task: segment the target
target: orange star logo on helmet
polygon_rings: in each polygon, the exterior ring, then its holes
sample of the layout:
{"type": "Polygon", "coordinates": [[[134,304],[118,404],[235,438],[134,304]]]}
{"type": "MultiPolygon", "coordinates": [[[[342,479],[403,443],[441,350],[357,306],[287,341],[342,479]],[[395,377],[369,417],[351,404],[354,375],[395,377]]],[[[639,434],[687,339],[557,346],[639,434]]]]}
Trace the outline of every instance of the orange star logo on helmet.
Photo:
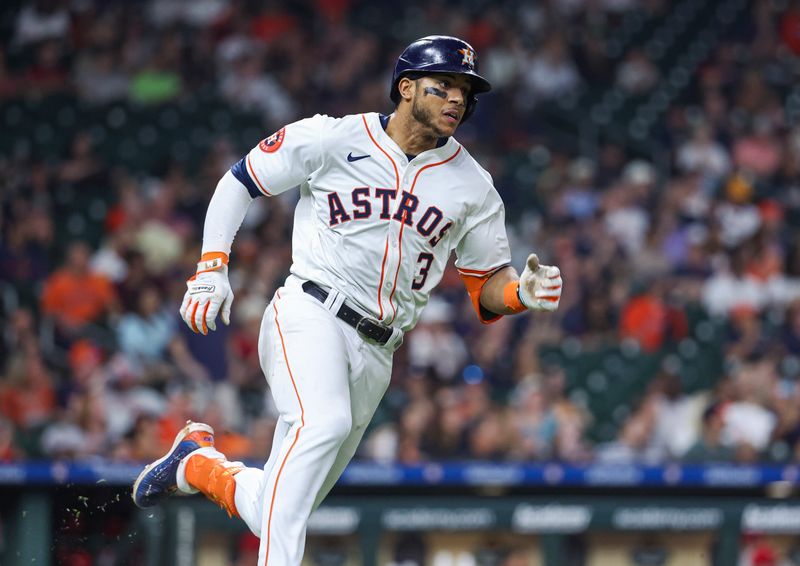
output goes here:
{"type": "Polygon", "coordinates": [[[285,137],[285,126],[270,136],[261,141],[258,146],[263,152],[272,153],[279,149],[285,137]]]}
{"type": "Polygon", "coordinates": [[[471,70],[475,64],[475,52],[468,48],[463,48],[458,50],[459,53],[463,55],[462,65],[469,67],[471,70]]]}

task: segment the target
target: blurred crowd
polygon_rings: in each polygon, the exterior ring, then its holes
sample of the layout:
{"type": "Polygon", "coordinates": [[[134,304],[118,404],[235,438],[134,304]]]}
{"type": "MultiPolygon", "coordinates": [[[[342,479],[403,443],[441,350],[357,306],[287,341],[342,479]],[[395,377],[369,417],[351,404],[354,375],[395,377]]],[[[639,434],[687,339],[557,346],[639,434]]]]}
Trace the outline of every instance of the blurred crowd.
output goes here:
{"type": "MultiPolygon", "coordinates": [[[[308,0],[288,3],[233,0],[122,2],[39,0],[4,4],[0,45],[0,108],[11,101],[69,95],[80,110],[115,102],[143,106],[187,103],[200,90],[212,92],[233,109],[256,113],[264,138],[285,123],[315,113],[391,112],[387,91],[393,63],[405,44],[430,32],[463,36],[477,49],[483,73],[495,86],[458,137],[490,172],[507,205],[515,267],[532,251],[561,269],[566,286],[558,314],[508,317],[486,327],[477,322],[457,273],[451,266],[417,326],[398,353],[393,382],[359,453],[358,458],[410,464],[433,459],[579,462],[800,461],[800,124],[789,108],[800,73],[800,5],[790,2],[754,2],[746,9],[746,24],[718,40],[681,97],[668,108],[652,133],[658,152],[600,137],[593,146],[566,144],[541,126],[547,104],[592,88],[618,89],[635,96],[655,88],[666,71],[634,44],[619,57],[606,55],[618,27],[632,11],[657,24],[671,4],[660,0],[553,0],[533,3],[436,1],[402,4],[353,0],[308,0]],[[588,352],[621,346],[651,356],[693,343],[695,312],[714,323],[721,369],[702,389],[687,387],[679,368],[665,362],[655,375],[642,375],[640,391],[608,439],[591,435],[598,420],[569,367],[542,359],[546,348],[588,352]]],[[[291,264],[291,222],[296,194],[254,201],[234,244],[229,273],[236,297],[231,326],[197,337],[182,324],[176,311],[200,253],[203,213],[217,181],[256,139],[242,141],[233,131],[218,137],[205,154],[143,171],[102,160],[92,132],[78,132],[61,155],[35,155],[20,151],[0,156],[0,291],[3,324],[0,345],[0,460],[103,456],[124,461],[158,458],[187,418],[208,422],[217,432],[216,445],[232,459],[267,459],[276,417],[257,358],[258,329],[265,306],[291,264]],[[108,204],[81,211],[101,229],[95,238],[73,214],[82,195],[100,191],[108,204]]],[[[589,396],[616,387],[613,370],[589,396]]]]}

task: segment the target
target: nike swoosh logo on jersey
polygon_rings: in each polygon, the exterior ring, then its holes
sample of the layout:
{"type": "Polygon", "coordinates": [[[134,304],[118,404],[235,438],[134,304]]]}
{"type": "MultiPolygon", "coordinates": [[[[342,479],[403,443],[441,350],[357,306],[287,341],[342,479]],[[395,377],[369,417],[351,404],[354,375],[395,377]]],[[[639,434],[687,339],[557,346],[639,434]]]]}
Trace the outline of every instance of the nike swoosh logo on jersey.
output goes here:
{"type": "Polygon", "coordinates": [[[351,151],[347,157],[348,162],[353,162],[370,157],[370,154],[358,156],[353,156],[351,151]]]}

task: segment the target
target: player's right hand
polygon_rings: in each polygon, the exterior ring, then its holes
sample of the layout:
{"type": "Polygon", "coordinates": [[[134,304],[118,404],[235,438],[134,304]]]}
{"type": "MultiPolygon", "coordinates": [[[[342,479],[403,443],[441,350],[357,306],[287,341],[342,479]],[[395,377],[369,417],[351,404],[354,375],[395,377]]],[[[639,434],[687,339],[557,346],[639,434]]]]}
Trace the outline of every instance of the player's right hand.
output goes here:
{"type": "Polygon", "coordinates": [[[220,267],[214,270],[200,272],[190,278],[187,282],[187,289],[180,310],[181,317],[193,331],[207,335],[209,329],[216,330],[216,317],[221,310],[221,318],[224,324],[229,325],[230,319],[231,307],[234,297],[228,278],[227,264],[220,267]]]}

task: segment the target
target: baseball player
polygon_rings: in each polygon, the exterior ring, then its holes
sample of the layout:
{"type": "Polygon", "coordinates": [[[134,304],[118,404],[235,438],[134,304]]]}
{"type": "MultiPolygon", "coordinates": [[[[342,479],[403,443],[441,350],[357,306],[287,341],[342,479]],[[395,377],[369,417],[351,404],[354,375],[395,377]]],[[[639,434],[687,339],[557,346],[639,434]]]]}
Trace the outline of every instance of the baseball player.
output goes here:
{"type": "Polygon", "coordinates": [[[353,454],[390,381],[392,357],[406,332],[413,328],[443,273],[451,251],[477,314],[484,324],[523,311],[554,311],[560,302],[562,281],[557,267],[540,265],[536,254],[531,254],[520,277],[511,265],[502,202],[489,176],[453,137],[457,127],[474,113],[478,94],[491,90],[489,82],[478,74],[476,53],[468,43],[453,37],[429,36],[409,44],[396,63],[389,95],[397,107],[391,116],[369,113],[336,118],[320,115],[289,124],[258,144],[221,179],[208,207],[204,228],[202,255],[179,312],[195,333],[215,330],[217,314],[228,325],[233,297],[227,274],[231,244],[252,199],[271,196],[300,186],[293,227],[293,261],[289,276],[266,308],[259,337],[259,359],[279,413],[271,454],[263,469],[246,467],[215,450],[211,426],[189,422],[166,455],[146,467],[133,486],[133,500],[141,507],[153,506],[176,491],[205,494],[233,516],[239,516],[260,539],[259,566],[300,565],[303,553],[307,519],[333,486],[353,454]]]}

